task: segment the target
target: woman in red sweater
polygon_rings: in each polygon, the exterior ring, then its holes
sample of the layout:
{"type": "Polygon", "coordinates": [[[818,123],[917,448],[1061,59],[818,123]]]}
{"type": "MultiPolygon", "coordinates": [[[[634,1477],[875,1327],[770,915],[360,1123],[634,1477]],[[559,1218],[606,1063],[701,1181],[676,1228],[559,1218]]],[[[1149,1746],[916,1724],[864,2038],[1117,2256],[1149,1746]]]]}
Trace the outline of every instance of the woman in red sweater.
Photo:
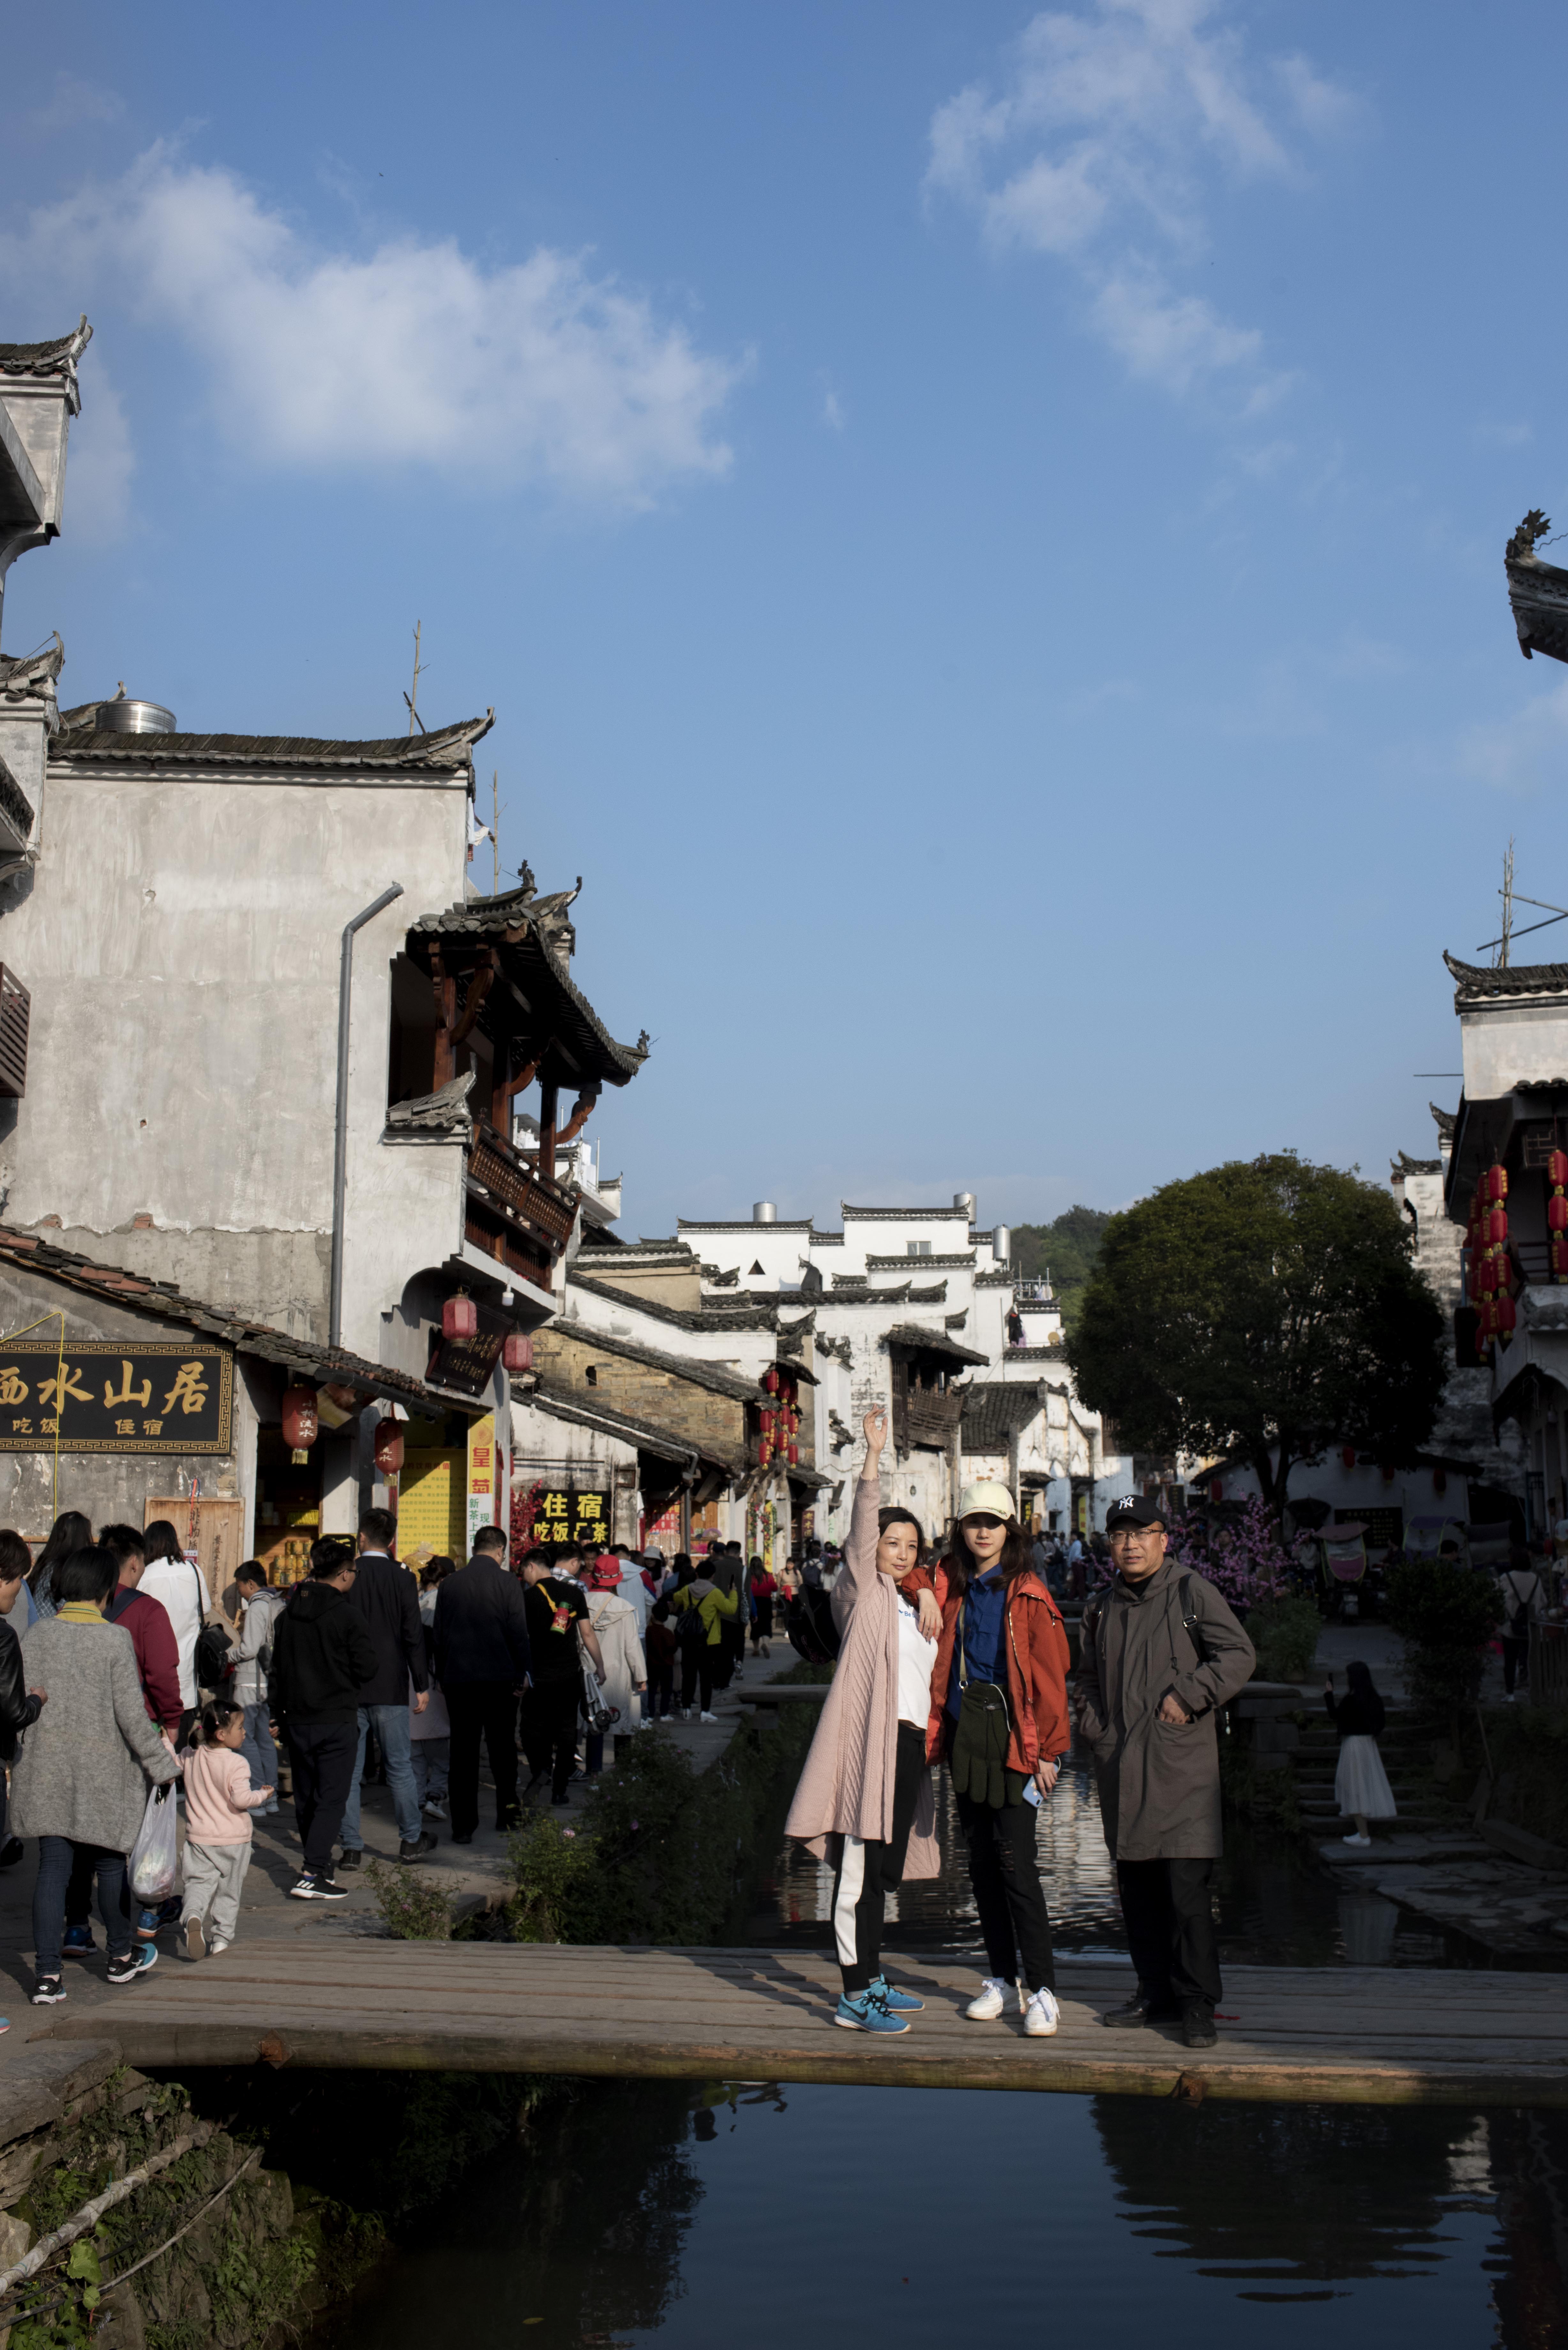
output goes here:
{"type": "Polygon", "coordinates": [[[1009,1987],[1016,1983],[1025,2033],[1045,2037],[1057,2030],[1054,1952],[1035,1840],[1037,1808],[1053,1789],[1071,1737],[1065,1683],[1070,1653],[1060,1611],[1031,1561],[1029,1546],[1005,1487],[984,1482],[965,1490],[949,1551],[929,1577],[943,1613],[927,1742],[928,1759],[949,1762],[989,1971],[966,2014],[982,2022],[1002,2016],[1009,1987]]]}

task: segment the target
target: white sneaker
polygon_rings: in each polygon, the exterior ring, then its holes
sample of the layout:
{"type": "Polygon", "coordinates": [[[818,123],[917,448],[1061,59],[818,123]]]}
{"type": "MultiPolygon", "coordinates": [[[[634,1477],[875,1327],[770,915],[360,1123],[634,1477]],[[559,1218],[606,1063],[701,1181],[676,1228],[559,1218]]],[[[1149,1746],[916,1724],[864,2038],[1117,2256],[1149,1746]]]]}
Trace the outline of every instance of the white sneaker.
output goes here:
{"type": "Polygon", "coordinates": [[[965,2012],[969,2020],[986,2021],[994,2020],[1003,2012],[1008,1984],[1000,1979],[983,1978],[981,1993],[967,2006],[965,2012]]]}
{"type": "Polygon", "coordinates": [[[1059,2009],[1055,1997],[1050,1990],[1042,1988],[1033,1993],[1024,2015],[1023,2029],[1026,2036],[1050,2036],[1057,2031],[1059,2021],[1059,2009]]]}
{"type": "Polygon", "coordinates": [[[1359,1848],[1368,1848],[1372,1841],[1371,1836],[1353,1833],[1341,1840],[1347,1846],[1359,1848]]]}
{"type": "Polygon", "coordinates": [[[717,1718],[715,1713],[709,1711],[701,1711],[699,1715],[700,1722],[712,1724],[716,1723],[717,1718]]]}
{"type": "Polygon", "coordinates": [[[215,1939],[207,1943],[208,1957],[216,1957],[231,1946],[229,1941],[222,1939],[215,1939]]]}
{"type": "Polygon", "coordinates": [[[427,1800],[422,1808],[426,1816],[444,1821],[448,1816],[447,1804],[438,1797],[427,1800]]]}

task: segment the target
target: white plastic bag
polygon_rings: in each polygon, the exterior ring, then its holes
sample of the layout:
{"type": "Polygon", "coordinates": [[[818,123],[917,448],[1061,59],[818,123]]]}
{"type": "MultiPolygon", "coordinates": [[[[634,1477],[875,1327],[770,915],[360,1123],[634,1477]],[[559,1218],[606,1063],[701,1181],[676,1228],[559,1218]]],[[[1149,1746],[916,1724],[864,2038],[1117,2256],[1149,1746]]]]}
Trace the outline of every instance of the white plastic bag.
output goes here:
{"type": "Polygon", "coordinates": [[[178,1871],[174,1783],[171,1781],[151,1790],[130,1862],[130,1887],[133,1896],[144,1907],[165,1901],[176,1888],[178,1871]]]}

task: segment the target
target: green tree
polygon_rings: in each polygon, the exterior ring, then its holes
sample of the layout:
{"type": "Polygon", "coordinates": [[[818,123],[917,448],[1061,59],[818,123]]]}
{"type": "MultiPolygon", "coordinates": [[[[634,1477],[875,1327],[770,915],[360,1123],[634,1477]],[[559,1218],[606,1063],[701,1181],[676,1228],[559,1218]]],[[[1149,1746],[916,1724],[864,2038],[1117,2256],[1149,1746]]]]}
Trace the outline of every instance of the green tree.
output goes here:
{"type": "Polygon", "coordinates": [[[1014,1226],[1012,1238],[1012,1262],[1018,1279],[1044,1279],[1048,1273],[1063,1312],[1064,1329],[1070,1332],[1075,1326],[1085,1284],[1096,1263],[1104,1231],[1112,1220],[1111,1212],[1076,1204],[1047,1224],[1014,1226]]]}
{"type": "Polygon", "coordinates": [[[1167,1186],[1109,1222],[1067,1350],[1085,1402],[1116,1420],[1123,1446],[1161,1453],[1244,1454],[1272,1510],[1282,1508],[1292,1465],[1318,1459],[1332,1443],[1350,1442],[1397,1466],[1408,1465],[1428,1437],[1448,1375],[1443,1315],[1412,1262],[1413,1236],[1387,1192],[1336,1170],[1313,1166],[1288,1153],[1229,1163],[1167,1186]]]}

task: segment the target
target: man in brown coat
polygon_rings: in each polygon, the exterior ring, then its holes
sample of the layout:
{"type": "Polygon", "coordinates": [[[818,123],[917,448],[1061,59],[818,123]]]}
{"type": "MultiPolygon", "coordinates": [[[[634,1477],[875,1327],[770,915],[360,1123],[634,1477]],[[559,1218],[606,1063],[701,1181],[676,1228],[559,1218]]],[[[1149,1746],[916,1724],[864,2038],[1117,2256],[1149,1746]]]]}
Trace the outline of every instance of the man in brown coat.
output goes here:
{"type": "Polygon", "coordinates": [[[1179,2018],[1189,2047],[1215,2044],[1214,2012],[1222,1992],[1210,1890],[1222,1840],[1216,1713],[1249,1679],[1256,1659],[1251,1644],[1220,1594],[1200,1575],[1166,1559],[1168,1531],[1158,1505],[1138,1496],[1113,1503],[1106,1526],[1116,1577],[1085,1607],[1080,1639],[1080,1722],[1095,1753],[1104,1833],[1113,1856],[1137,1989],[1132,1999],[1103,2018],[1108,2025],[1129,2027],[1179,2018]]]}

